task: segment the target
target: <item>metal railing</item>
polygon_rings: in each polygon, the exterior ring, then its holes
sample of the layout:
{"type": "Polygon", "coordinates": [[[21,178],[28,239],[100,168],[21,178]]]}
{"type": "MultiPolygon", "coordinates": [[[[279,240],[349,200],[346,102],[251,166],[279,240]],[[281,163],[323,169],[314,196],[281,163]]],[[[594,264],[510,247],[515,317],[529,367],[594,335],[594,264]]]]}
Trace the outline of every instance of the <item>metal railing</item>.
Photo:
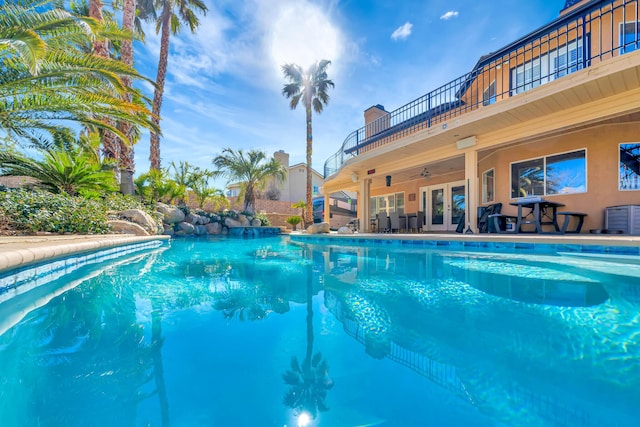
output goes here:
{"type": "Polygon", "coordinates": [[[446,126],[447,120],[490,105],[565,76],[603,61],[640,48],[640,15],[638,7],[639,0],[604,0],[575,9],[544,27],[490,55],[481,58],[473,71],[469,72],[391,112],[383,112],[383,116],[349,134],[337,152],[326,160],[324,167],[324,178],[338,173],[345,161],[423,129],[439,125],[446,126]]]}

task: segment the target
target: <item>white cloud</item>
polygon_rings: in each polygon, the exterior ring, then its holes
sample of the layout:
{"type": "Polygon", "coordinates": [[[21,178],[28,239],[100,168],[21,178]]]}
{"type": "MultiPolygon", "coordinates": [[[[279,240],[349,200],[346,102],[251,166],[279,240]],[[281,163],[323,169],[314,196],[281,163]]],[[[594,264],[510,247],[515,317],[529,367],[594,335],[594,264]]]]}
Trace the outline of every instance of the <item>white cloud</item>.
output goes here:
{"type": "Polygon", "coordinates": [[[394,31],[390,37],[394,40],[404,40],[408,38],[411,34],[413,25],[409,22],[407,22],[401,26],[394,31]]]}
{"type": "Polygon", "coordinates": [[[452,18],[456,17],[460,14],[459,13],[458,11],[448,11],[439,18],[442,20],[448,20],[452,18]]]}

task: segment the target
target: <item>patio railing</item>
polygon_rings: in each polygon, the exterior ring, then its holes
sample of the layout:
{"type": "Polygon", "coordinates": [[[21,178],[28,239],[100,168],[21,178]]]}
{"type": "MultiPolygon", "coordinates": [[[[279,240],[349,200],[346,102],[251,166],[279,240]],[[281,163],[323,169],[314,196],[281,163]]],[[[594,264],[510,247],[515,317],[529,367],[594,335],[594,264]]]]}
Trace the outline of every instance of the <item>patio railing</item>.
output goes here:
{"type": "Polygon", "coordinates": [[[383,112],[382,117],[349,134],[338,151],[326,160],[324,167],[324,178],[329,177],[339,171],[345,161],[402,138],[420,130],[438,125],[445,126],[448,120],[477,109],[486,107],[600,62],[635,50],[640,49],[640,15],[638,7],[639,0],[608,0],[585,5],[568,13],[544,27],[490,55],[482,57],[473,70],[391,112],[383,112]]]}

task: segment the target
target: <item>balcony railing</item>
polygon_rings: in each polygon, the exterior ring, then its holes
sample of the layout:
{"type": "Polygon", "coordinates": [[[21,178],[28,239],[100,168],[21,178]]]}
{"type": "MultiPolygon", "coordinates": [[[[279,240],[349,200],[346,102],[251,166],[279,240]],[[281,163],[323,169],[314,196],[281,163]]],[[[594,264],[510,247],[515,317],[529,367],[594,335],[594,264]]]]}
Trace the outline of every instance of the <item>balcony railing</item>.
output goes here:
{"type": "Polygon", "coordinates": [[[639,0],[611,0],[591,3],[572,11],[542,28],[494,53],[480,59],[474,70],[436,89],[381,117],[348,135],[339,151],[326,160],[324,167],[324,178],[328,177],[338,172],[346,160],[353,158],[423,129],[443,124],[452,118],[490,105],[619,55],[640,49],[640,15],[638,7],[639,0]]]}

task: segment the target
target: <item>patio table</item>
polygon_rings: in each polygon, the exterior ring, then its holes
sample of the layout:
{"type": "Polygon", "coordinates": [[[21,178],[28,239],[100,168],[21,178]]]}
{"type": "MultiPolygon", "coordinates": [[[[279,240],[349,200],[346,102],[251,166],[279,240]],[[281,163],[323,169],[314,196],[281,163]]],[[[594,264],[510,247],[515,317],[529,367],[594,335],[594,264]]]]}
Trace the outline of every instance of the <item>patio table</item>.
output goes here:
{"type": "Polygon", "coordinates": [[[515,233],[525,233],[522,229],[522,225],[527,224],[535,225],[535,232],[540,234],[545,233],[560,233],[561,229],[557,220],[557,208],[565,206],[564,204],[543,199],[538,197],[534,198],[522,198],[510,203],[510,205],[517,206],[518,210],[515,233]],[[546,225],[553,225],[555,230],[551,232],[545,232],[542,227],[546,225]],[[523,208],[531,209],[525,214],[523,214],[523,208]]]}

